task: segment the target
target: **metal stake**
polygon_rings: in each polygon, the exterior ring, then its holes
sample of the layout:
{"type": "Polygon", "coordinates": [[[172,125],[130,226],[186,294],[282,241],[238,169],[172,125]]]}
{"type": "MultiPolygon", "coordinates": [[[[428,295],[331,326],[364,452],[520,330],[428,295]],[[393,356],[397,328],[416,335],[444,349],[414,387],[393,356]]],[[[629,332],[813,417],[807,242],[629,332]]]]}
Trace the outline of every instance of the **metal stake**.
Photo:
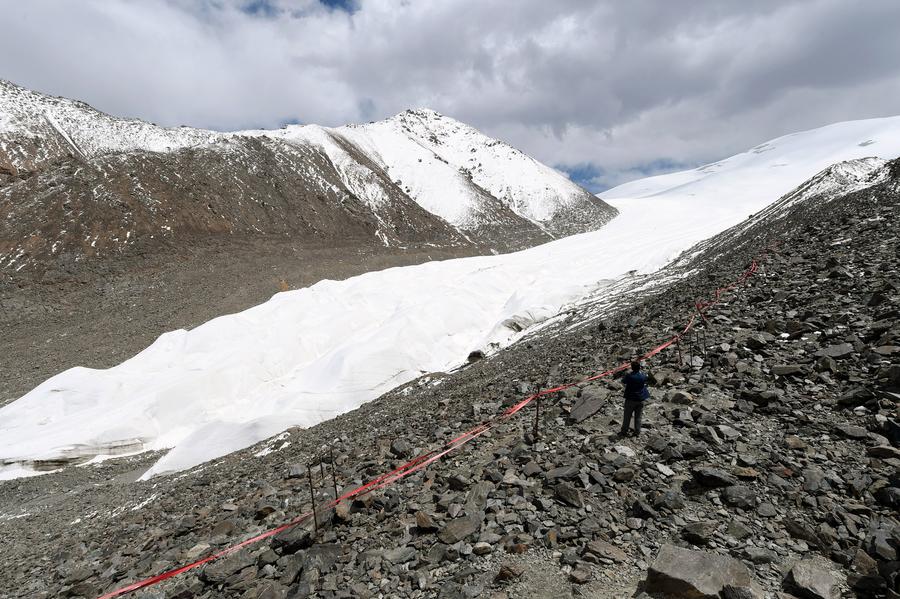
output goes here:
{"type": "Polygon", "coordinates": [[[318,536],[318,521],[316,508],[315,503],[315,499],[313,483],[313,479],[310,466],[308,464],[307,468],[308,474],[308,479],[310,488],[311,498],[311,502],[313,514],[315,530],[315,535],[318,536]]]}
{"type": "Polygon", "coordinates": [[[535,418],[533,428],[533,436],[536,440],[539,436],[540,407],[541,405],[541,397],[539,394],[536,398],[536,405],[535,418]]]}
{"type": "Polygon", "coordinates": [[[332,478],[334,493],[334,497],[336,501],[338,497],[338,491],[336,479],[336,464],[334,458],[333,451],[333,447],[329,446],[330,457],[332,469],[332,478]]]}

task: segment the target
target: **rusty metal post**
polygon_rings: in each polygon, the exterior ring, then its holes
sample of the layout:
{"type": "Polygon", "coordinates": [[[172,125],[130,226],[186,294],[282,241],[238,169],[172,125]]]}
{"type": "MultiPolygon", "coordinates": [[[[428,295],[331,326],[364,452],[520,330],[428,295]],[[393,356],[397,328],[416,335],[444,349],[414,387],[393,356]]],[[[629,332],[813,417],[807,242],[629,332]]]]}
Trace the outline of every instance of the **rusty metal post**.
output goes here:
{"type": "Polygon", "coordinates": [[[700,335],[699,330],[696,330],[695,333],[696,353],[699,358],[702,354],[702,344],[700,335]]]}
{"type": "Polygon", "coordinates": [[[315,502],[314,488],[313,483],[313,479],[311,469],[309,465],[307,465],[308,476],[308,480],[310,488],[311,500],[315,530],[315,535],[318,536],[318,520],[315,502]]]}
{"type": "Polygon", "coordinates": [[[535,418],[533,426],[533,436],[535,440],[539,437],[539,425],[540,417],[541,397],[539,394],[536,398],[536,405],[535,418]]]}
{"type": "Polygon", "coordinates": [[[329,446],[329,450],[332,469],[332,478],[334,493],[334,499],[337,500],[338,496],[338,490],[336,478],[336,463],[334,459],[333,448],[332,446],[329,446]]]}
{"type": "Polygon", "coordinates": [[[324,451],[323,453],[319,455],[320,465],[320,473],[322,480],[324,486],[325,480],[324,458],[324,451]]]}

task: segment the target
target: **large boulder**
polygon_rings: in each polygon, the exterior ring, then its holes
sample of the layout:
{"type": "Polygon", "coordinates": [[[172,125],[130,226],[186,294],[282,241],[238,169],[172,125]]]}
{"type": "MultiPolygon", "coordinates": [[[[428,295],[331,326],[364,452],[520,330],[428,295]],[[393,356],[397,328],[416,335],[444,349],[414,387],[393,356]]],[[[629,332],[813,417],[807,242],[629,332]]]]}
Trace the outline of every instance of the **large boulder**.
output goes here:
{"type": "Polygon", "coordinates": [[[314,539],[313,532],[304,526],[294,526],[276,534],[273,538],[273,544],[282,555],[289,555],[312,546],[314,539]]]}
{"type": "Polygon", "coordinates": [[[214,561],[205,566],[200,575],[203,580],[210,584],[221,584],[229,577],[248,567],[254,566],[255,561],[249,551],[242,550],[214,561]]]}
{"type": "Polygon", "coordinates": [[[584,553],[590,553],[599,557],[612,560],[619,563],[627,561],[627,554],[621,549],[607,542],[599,539],[590,542],[585,546],[584,553]]]}
{"type": "Polygon", "coordinates": [[[848,343],[843,343],[826,347],[815,352],[815,357],[829,357],[838,360],[849,357],[855,353],[854,346],[848,343]]]}
{"type": "Polygon", "coordinates": [[[738,482],[736,478],[722,470],[710,467],[702,466],[693,469],[691,473],[695,482],[704,487],[728,487],[736,485],[738,482]]]}
{"type": "Polygon", "coordinates": [[[837,595],[835,580],[831,573],[815,564],[812,560],[803,560],[794,565],[784,578],[783,585],[784,589],[803,599],[834,599],[837,595]]]}
{"type": "Polygon", "coordinates": [[[575,423],[579,423],[596,414],[605,404],[609,397],[609,391],[601,387],[595,386],[588,386],[583,389],[580,396],[575,402],[569,414],[569,420],[575,423]]]}
{"type": "Polygon", "coordinates": [[[554,496],[560,501],[574,508],[580,508],[584,507],[584,502],[580,492],[576,487],[568,483],[561,483],[554,486],[554,496]]]}
{"type": "Polygon", "coordinates": [[[689,543],[693,545],[708,545],[719,526],[718,522],[712,521],[703,521],[688,524],[682,528],[681,537],[689,543]]]}
{"type": "Polygon", "coordinates": [[[646,592],[665,594],[672,597],[687,599],[722,599],[736,596],[757,599],[764,599],[764,593],[747,568],[739,561],[726,556],[684,549],[671,545],[663,545],[648,571],[645,586],[646,592]]]}
{"type": "Polygon", "coordinates": [[[483,514],[479,513],[473,513],[451,520],[441,531],[437,536],[441,541],[447,544],[453,544],[467,538],[480,530],[483,518],[483,514]]]}

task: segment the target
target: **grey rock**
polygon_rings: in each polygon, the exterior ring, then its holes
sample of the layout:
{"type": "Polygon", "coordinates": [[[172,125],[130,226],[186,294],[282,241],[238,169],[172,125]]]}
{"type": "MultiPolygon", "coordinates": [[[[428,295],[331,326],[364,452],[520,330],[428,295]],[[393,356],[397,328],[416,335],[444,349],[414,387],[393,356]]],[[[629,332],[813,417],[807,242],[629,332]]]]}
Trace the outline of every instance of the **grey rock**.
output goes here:
{"type": "Polygon", "coordinates": [[[241,550],[214,561],[205,566],[199,576],[205,581],[212,584],[221,584],[232,575],[244,569],[255,565],[255,560],[247,550],[241,550]]]}
{"type": "Polygon", "coordinates": [[[648,571],[644,589],[649,593],[658,593],[693,599],[719,599],[727,587],[734,589],[728,592],[746,592],[751,599],[764,599],[764,593],[747,568],[740,562],[732,558],[720,555],[688,550],[670,545],[663,545],[648,571]]]}
{"type": "Polygon", "coordinates": [[[757,495],[751,488],[743,485],[734,485],[725,488],[722,493],[722,499],[728,506],[744,509],[752,508],[755,504],[757,495]]]}
{"type": "Polygon", "coordinates": [[[412,446],[406,440],[401,438],[393,441],[390,448],[392,454],[397,457],[407,457],[411,454],[412,450],[412,446]]]}
{"type": "Polygon", "coordinates": [[[584,552],[621,563],[627,561],[627,554],[621,549],[601,539],[596,539],[586,544],[584,552]]]}
{"type": "Polygon", "coordinates": [[[725,533],[732,538],[739,540],[743,539],[753,534],[753,531],[746,526],[735,520],[731,520],[726,527],[725,533]]]}
{"type": "Polygon", "coordinates": [[[803,599],[835,599],[837,592],[835,578],[827,571],[820,567],[810,560],[803,560],[794,565],[788,572],[783,581],[783,588],[803,599]]]}
{"type": "Polygon", "coordinates": [[[900,459],[900,449],[889,446],[875,446],[873,447],[868,447],[866,450],[867,455],[877,458],[884,459],[900,459]]]}
{"type": "Polygon", "coordinates": [[[430,515],[422,511],[418,511],[415,515],[417,528],[421,531],[425,532],[429,532],[437,530],[437,526],[430,515]]]}
{"type": "Polygon", "coordinates": [[[384,555],[384,559],[393,564],[400,564],[412,561],[416,558],[417,552],[416,548],[408,545],[395,548],[385,552],[384,555]]]}
{"type": "Polygon", "coordinates": [[[690,523],[683,527],[680,534],[683,539],[691,544],[700,546],[707,545],[712,538],[719,526],[718,522],[712,521],[690,523]]]}
{"type": "Polygon", "coordinates": [[[90,598],[94,597],[98,594],[96,585],[87,581],[82,581],[73,585],[69,591],[68,595],[72,596],[90,598]]]}
{"type": "Polygon", "coordinates": [[[494,489],[493,483],[486,481],[482,481],[471,486],[466,496],[465,505],[466,510],[470,512],[476,512],[484,510],[489,493],[494,489]]]}
{"type": "Polygon", "coordinates": [[[280,584],[273,581],[265,581],[258,584],[253,590],[253,597],[256,599],[282,599],[285,597],[287,590],[280,584]]]}
{"type": "Polygon", "coordinates": [[[635,475],[634,469],[628,467],[619,468],[614,474],[613,479],[617,482],[628,482],[634,479],[635,475]]]}
{"type": "Polygon", "coordinates": [[[524,465],[522,473],[529,477],[535,476],[539,474],[543,471],[540,465],[534,461],[531,461],[524,465]]]}
{"type": "Polygon", "coordinates": [[[900,531],[896,527],[892,527],[887,523],[882,522],[881,525],[874,526],[867,536],[865,541],[865,545],[869,554],[884,561],[897,561],[898,553],[894,546],[895,543],[900,545],[895,539],[900,538],[900,531]]]}
{"type": "Polygon", "coordinates": [[[827,488],[827,484],[825,481],[825,474],[818,466],[805,469],[802,473],[804,478],[803,489],[808,492],[816,492],[827,488]]]}
{"type": "Polygon", "coordinates": [[[772,371],[774,375],[781,376],[788,376],[792,375],[801,374],[804,370],[803,366],[796,364],[786,364],[782,365],[777,365],[772,367],[772,371]]]}
{"type": "Polygon", "coordinates": [[[737,479],[731,475],[722,470],[710,467],[698,467],[692,470],[692,475],[695,482],[704,487],[724,487],[736,485],[737,479]]]}
{"type": "Polygon", "coordinates": [[[772,563],[777,560],[777,556],[774,552],[761,548],[749,545],[744,550],[745,557],[755,564],[763,564],[772,563]]]}
{"type": "Polygon", "coordinates": [[[584,507],[584,502],[579,490],[572,485],[564,482],[554,486],[554,494],[557,499],[572,507],[579,508],[584,507]]]}
{"type": "Polygon", "coordinates": [[[286,560],[282,568],[279,582],[286,585],[291,585],[296,579],[302,571],[304,566],[303,554],[295,554],[287,558],[282,558],[286,560]]]}
{"type": "Polygon", "coordinates": [[[340,558],[342,554],[342,549],[341,545],[333,543],[320,543],[313,546],[306,551],[304,568],[314,568],[322,572],[330,570],[340,558]]]}
{"type": "Polygon", "coordinates": [[[295,526],[276,534],[273,538],[273,544],[279,549],[282,554],[293,554],[300,550],[305,549],[311,546],[313,542],[313,537],[312,532],[302,526],[295,526]]]}
{"type": "Polygon", "coordinates": [[[289,589],[286,599],[303,599],[312,596],[313,590],[311,584],[307,581],[299,581],[289,589]]]}
{"type": "Polygon", "coordinates": [[[578,467],[572,464],[564,466],[558,467],[547,471],[544,476],[547,481],[553,481],[559,479],[566,480],[570,480],[575,478],[579,475],[580,471],[578,467]]]}
{"type": "Polygon", "coordinates": [[[584,584],[590,581],[591,577],[591,571],[587,567],[583,566],[578,566],[571,571],[569,575],[569,579],[576,584],[584,584]]]}
{"type": "Polygon", "coordinates": [[[784,526],[788,533],[794,538],[805,541],[815,546],[818,546],[822,545],[821,540],[815,531],[809,526],[797,520],[791,519],[784,519],[784,526]]]}
{"type": "Polygon", "coordinates": [[[444,543],[451,545],[467,538],[480,530],[483,518],[483,514],[469,514],[452,520],[438,533],[438,538],[444,543]]]}
{"type": "Polygon", "coordinates": [[[525,571],[524,566],[514,563],[504,563],[500,568],[494,580],[497,582],[509,582],[517,579],[521,577],[525,571]]]}
{"type": "Polygon", "coordinates": [[[841,343],[843,344],[834,345],[821,349],[815,352],[815,357],[828,357],[836,360],[840,360],[849,357],[855,353],[853,345],[846,343],[841,343]]]}
{"type": "Polygon", "coordinates": [[[691,459],[707,455],[709,448],[705,443],[700,442],[683,445],[680,451],[684,458],[691,459]]]}
{"type": "Polygon", "coordinates": [[[609,391],[603,388],[591,385],[584,388],[581,392],[581,396],[577,398],[569,414],[569,420],[575,423],[579,423],[594,415],[607,403],[609,396],[609,391]]]}
{"type": "Polygon", "coordinates": [[[868,431],[862,427],[844,423],[836,426],[835,428],[837,432],[846,437],[853,439],[864,439],[867,437],[868,431]]]}
{"type": "Polygon", "coordinates": [[[80,564],[70,569],[65,578],[65,582],[68,584],[74,584],[85,580],[94,575],[94,569],[90,566],[86,564],[80,564]]]}
{"type": "Polygon", "coordinates": [[[481,541],[476,543],[473,547],[473,553],[480,556],[485,555],[492,553],[493,549],[490,543],[483,541],[481,541]]]}
{"type": "Polygon", "coordinates": [[[652,505],[656,510],[665,509],[674,512],[679,510],[685,507],[684,499],[681,493],[673,489],[669,489],[654,497],[652,501],[652,505]]]}
{"type": "Polygon", "coordinates": [[[668,393],[666,399],[673,403],[684,405],[690,405],[695,403],[695,399],[693,395],[688,392],[681,390],[675,390],[668,393]]]}

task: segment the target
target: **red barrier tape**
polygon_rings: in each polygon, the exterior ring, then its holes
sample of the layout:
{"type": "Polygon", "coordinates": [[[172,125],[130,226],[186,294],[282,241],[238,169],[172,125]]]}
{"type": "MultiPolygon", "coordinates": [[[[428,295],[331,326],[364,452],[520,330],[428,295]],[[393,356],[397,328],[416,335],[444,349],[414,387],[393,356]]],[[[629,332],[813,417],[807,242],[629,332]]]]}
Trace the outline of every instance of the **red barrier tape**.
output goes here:
{"type": "MultiPolygon", "coordinates": [[[[345,501],[388,486],[424,468],[492,429],[499,424],[507,420],[538,398],[616,374],[629,368],[630,363],[624,363],[614,368],[578,381],[542,390],[520,401],[489,420],[461,434],[437,450],[432,450],[333,499],[316,509],[302,514],[286,523],[233,545],[199,560],[149,578],[141,580],[101,596],[99,599],[112,599],[169,579],[235,552],[242,548],[278,534],[310,519],[314,512],[326,511],[345,501]]],[[[745,283],[758,269],[758,262],[754,259],[737,280],[726,286],[715,289],[712,300],[696,302],[695,306],[700,317],[706,322],[705,310],[720,302],[722,295],[745,283]]],[[[694,327],[698,315],[692,315],[684,329],[638,358],[644,360],[651,358],[678,341],[694,327]]]]}

